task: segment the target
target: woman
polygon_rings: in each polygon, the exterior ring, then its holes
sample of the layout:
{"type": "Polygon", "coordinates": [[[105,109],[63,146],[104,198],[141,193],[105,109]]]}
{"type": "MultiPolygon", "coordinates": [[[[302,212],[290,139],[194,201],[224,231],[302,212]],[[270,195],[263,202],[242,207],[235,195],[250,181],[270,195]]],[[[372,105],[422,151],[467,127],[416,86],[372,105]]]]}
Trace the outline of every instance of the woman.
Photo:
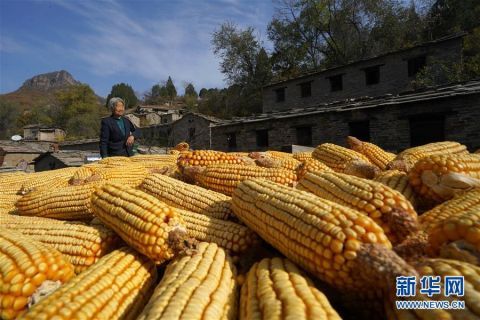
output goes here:
{"type": "Polygon", "coordinates": [[[100,145],[100,153],[102,158],[113,156],[133,156],[133,150],[134,139],[133,132],[135,132],[135,128],[129,119],[123,117],[125,110],[125,103],[121,98],[116,97],[109,99],[108,106],[112,113],[110,117],[103,118],[101,122],[100,145]]]}

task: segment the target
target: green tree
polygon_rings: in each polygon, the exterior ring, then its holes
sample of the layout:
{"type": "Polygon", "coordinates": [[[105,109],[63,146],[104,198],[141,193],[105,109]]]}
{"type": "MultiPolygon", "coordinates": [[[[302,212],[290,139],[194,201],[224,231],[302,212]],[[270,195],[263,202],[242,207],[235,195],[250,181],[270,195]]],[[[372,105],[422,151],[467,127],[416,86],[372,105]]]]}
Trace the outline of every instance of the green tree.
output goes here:
{"type": "MultiPolygon", "coordinates": [[[[214,53],[221,58],[220,69],[224,74],[230,86],[222,99],[215,96],[215,105],[220,101],[225,103],[225,111],[221,113],[226,116],[241,115],[261,112],[262,107],[261,94],[262,87],[270,82],[272,74],[270,59],[265,50],[255,36],[253,28],[249,27],[243,30],[231,23],[224,23],[213,35],[212,42],[214,49],[214,53]]],[[[207,99],[214,99],[211,94],[207,95],[207,99]]]]}
{"type": "Polygon", "coordinates": [[[106,105],[108,108],[108,101],[113,97],[118,97],[122,98],[125,102],[126,106],[124,107],[129,108],[134,107],[138,104],[138,99],[135,94],[134,91],[130,85],[124,83],[121,83],[113,85],[110,93],[107,97],[106,105]]]}
{"type": "Polygon", "coordinates": [[[455,82],[465,81],[472,79],[480,78],[480,27],[477,27],[464,37],[463,55],[463,59],[459,61],[446,61],[440,60],[432,61],[419,72],[414,80],[413,85],[418,88],[440,85],[455,82]]]}
{"type": "Polygon", "coordinates": [[[479,25],[480,17],[480,1],[476,0],[436,0],[429,11],[426,19],[428,24],[428,28],[426,31],[427,39],[433,39],[451,34],[457,32],[471,30],[479,25]]]}
{"type": "Polygon", "coordinates": [[[67,138],[71,139],[78,138],[92,138],[98,136],[100,128],[100,118],[107,113],[105,110],[100,108],[99,102],[92,89],[87,85],[76,85],[57,93],[58,106],[52,112],[54,115],[54,124],[65,129],[67,134],[67,138]]]}
{"type": "Polygon", "coordinates": [[[172,101],[176,98],[177,94],[177,92],[172,80],[170,76],[169,76],[165,86],[164,95],[166,92],[166,97],[167,97],[172,101]]]}
{"type": "Polygon", "coordinates": [[[186,87],[185,86],[185,91],[184,95],[187,96],[191,96],[198,97],[198,95],[192,83],[188,83],[186,87]]]}
{"type": "Polygon", "coordinates": [[[208,90],[206,88],[202,88],[199,92],[199,97],[202,98],[207,94],[208,90]]]}
{"type": "Polygon", "coordinates": [[[341,1],[329,0],[285,0],[276,8],[276,12],[268,27],[268,36],[275,46],[272,55],[274,69],[279,77],[286,77],[311,70],[345,64],[352,61],[404,47],[421,39],[422,20],[414,5],[407,6],[396,0],[345,0],[341,1]]]}
{"type": "Polygon", "coordinates": [[[21,132],[20,128],[17,127],[17,119],[20,115],[19,110],[19,106],[17,105],[8,103],[0,99],[0,139],[9,139],[12,135],[17,134],[21,132]]]}

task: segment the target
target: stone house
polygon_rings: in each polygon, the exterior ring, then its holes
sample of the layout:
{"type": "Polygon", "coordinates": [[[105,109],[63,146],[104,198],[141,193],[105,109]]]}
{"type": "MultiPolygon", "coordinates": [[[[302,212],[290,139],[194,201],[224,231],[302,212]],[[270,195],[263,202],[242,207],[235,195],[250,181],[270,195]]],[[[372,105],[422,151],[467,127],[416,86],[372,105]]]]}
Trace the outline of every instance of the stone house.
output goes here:
{"type": "Polygon", "coordinates": [[[388,53],[372,58],[353,62],[349,64],[304,75],[296,78],[269,84],[263,88],[263,113],[315,106],[327,102],[340,101],[350,98],[368,96],[378,96],[386,94],[396,94],[407,91],[412,90],[412,82],[419,71],[426,65],[441,62],[451,62],[461,61],[463,45],[463,38],[466,34],[458,34],[422,44],[417,46],[388,53]]]}
{"type": "Polygon", "coordinates": [[[171,130],[169,133],[169,146],[174,146],[183,141],[187,141],[192,149],[211,149],[212,144],[211,139],[211,125],[215,124],[219,124],[223,122],[221,119],[193,112],[190,112],[185,114],[182,118],[176,121],[171,124],[171,130]]]}
{"type": "Polygon", "coordinates": [[[101,159],[99,152],[95,153],[84,151],[67,150],[69,151],[49,152],[45,153],[33,159],[34,166],[35,172],[51,170],[63,168],[68,167],[78,167],[86,163],[101,159]]]}
{"type": "Polygon", "coordinates": [[[21,165],[24,161],[27,165],[27,171],[33,171],[32,160],[40,155],[53,149],[49,143],[48,144],[31,142],[25,142],[23,141],[17,142],[5,140],[6,141],[0,141],[0,167],[15,167],[21,165]]]}
{"type": "Polygon", "coordinates": [[[156,125],[140,128],[140,139],[143,144],[168,147],[172,147],[181,142],[184,141],[188,142],[193,149],[209,149],[211,145],[211,140],[210,125],[220,123],[224,120],[198,113],[189,112],[184,114],[181,118],[169,123],[156,125]]]}
{"type": "Polygon", "coordinates": [[[24,133],[24,140],[48,141],[52,142],[59,141],[64,141],[66,133],[62,128],[54,127],[38,124],[28,125],[23,127],[24,133]]]}
{"type": "Polygon", "coordinates": [[[124,117],[130,120],[135,127],[140,127],[141,123],[141,121],[139,117],[132,113],[127,113],[129,114],[125,114],[124,117]]]}
{"type": "Polygon", "coordinates": [[[467,82],[396,95],[387,95],[370,98],[351,99],[341,102],[322,103],[316,106],[273,112],[245,118],[235,118],[230,121],[212,124],[211,129],[212,149],[227,151],[281,150],[290,151],[292,145],[314,146],[327,142],[346,146],[346,136],[352,135],[366,141],[370,141],[388,150],[396,152],[411,147],[431,142],[449,140],[464,143],[472,152],[480,147],[480,127],[478,123],[480,116],[480,79],[467,82]]]}

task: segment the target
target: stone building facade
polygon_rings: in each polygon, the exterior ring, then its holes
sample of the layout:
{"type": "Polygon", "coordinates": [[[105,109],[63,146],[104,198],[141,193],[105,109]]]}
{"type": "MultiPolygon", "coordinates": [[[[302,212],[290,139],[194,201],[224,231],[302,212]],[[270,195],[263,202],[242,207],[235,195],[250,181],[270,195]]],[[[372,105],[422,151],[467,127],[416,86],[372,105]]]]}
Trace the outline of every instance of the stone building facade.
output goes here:
{"type": "Polygon", "coordinates": [[[412,89],[412,82],[418,72],[423,66],[440,62],[461,61],[464,35],[455,35],[410,48],[386,54],[369,59],[354,62],[350,64],[309,74],[293,79],[271,84],[263,88],[263,112],[265,113],[312,106],[327,102],[338,101],[356,97],[369,96],[377,96],[387,94],[395,94],[412,89]]]}
{"type": "Polygon", "coordinates": [[[156,125],[140,128],[140,140],[142,144],[159,146],[172,147],[181,142],[185,141],[189,143],[191,148],[196,149],[210,149],[211,145],[211,131],[210,126],[213,124],[217,124],[223,121],[217,118],[193,112],[190,112],[183,115],[181,118],[170,123],[156,125]]]}
{"type": "Polygon", "coordinates": [[[237,118],[225,123],[214,124],[211,129],[212,149],[228,151],[281,150],[289,151],[292,145],[314,146],[327,142],[346,146],[346,136],[352,135],[364,140],[373,142],[388,150],[395,152],[409,147],[436,141],[451,140],[465,144],[472,151],[480,148],[480,126],[478,122],[480,118],[480,79],[460,84],[446,86],[394,96],[388,95],[382,97],[358,99],[344,102],[326,103],[311,107],[271,113],[247,118],[237,118]]]}
{"type": "Polygon", "coordinates": [[[33,125],[28,125],[23,128],[24,132],[24,140],[48,141],[52,142],[59,141],[64,141],[66,133],[63,129],[57,127],[53,127],[42,125],[37,124],[33,125]]]}

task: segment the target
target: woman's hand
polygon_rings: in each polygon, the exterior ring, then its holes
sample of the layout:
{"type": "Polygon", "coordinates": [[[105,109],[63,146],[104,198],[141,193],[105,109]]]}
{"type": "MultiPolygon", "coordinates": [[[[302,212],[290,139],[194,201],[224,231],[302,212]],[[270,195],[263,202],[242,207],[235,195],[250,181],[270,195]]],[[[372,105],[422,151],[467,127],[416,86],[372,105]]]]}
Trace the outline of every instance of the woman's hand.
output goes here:
{"type": "Polygon", "coordinates": [[[126,144],[128,147],[132,146],[134,142],[134,137],[135,136],[131,135],[127,138],[126,144]]]}

